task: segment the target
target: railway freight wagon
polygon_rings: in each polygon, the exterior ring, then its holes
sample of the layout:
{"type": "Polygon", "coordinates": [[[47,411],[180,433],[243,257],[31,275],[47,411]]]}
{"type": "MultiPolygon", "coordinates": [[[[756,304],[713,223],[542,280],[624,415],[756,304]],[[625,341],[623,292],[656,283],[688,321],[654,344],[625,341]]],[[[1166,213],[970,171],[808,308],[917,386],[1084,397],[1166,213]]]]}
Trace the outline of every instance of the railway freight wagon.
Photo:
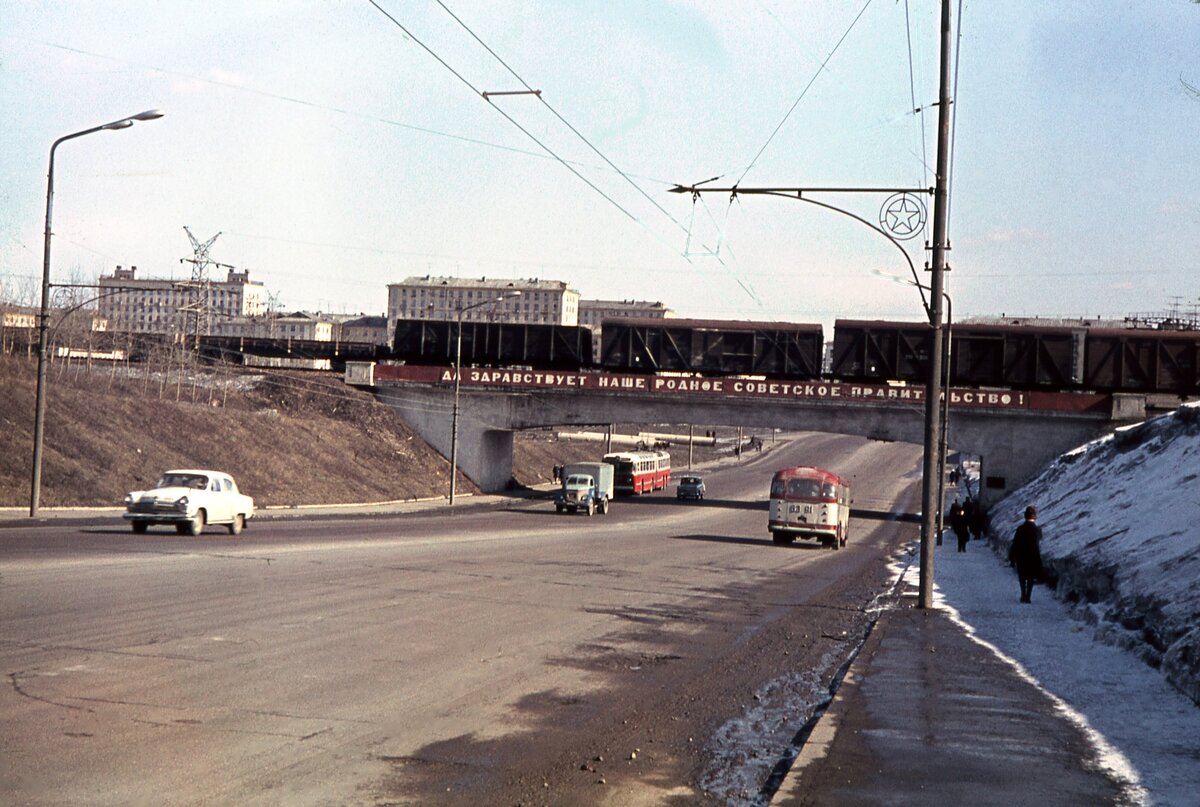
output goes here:
{"type": "MultiPolygon", "coordinates": [[[[463,322],[462,327],[462,349],[461,362],[465,365],[526,366],[542,369],[580,370],[592,365],[592,333],[587,327],[531,323],[485,322],[463,322]]],[[[455,364],[458,322],[441,320],[401,320],[396,323],[391,357],[412,364],[438,365],[455,364]]]]}
{"type": "Polygon", "coordinates": [[[199,354],[208,360],[248,364],[248,357],[277,359],[328,360],[335,369],[343,368],[346,361],[368,361],[377,359],[378,346],[373,343],[280,338],[204,335],[199,338],[199,354]]]}
{"type": "Polygon", "coordinates": [[[1090,329],[1087,336],[1087,351],[1084,384],[1087,388],[1103,391],[1154,392],[1182,395],[1200,395],[1200,331],[1166,331],[1143,329],[1090,329]]]}
{"type": "Polygon", "coordinates": [[[928,323],[845,320],[835,320],[834,342],[831,359],[831,375],[840,380],[865,382],[900,381],[918,381],[927,378],[930,336],[928,323]]]}
{"type": "MultiPolygon", "coordinates": [[[[1086,340],[1086,330],[1082,328],[1002,325],[954,325],[950,330],[950,384],[962,386],[993,386],[1023,389],[1067,390],[1079,388],[1083,381],[1086,340]]],[[[931,337],[927,323],[836,320],[831,374],[838,379],[869,382],[895,381],[922,382],[927,378],[931,337]]]]}
{"type": "Polygon", "coordinates": [[[606,370],[617,372],[675,372],[711,375],[761,375],[774,378],[818,378],[822,370],[823,333],[821,325],[767,322],[624,318],[603,320],[600,365],[606,370]]]}

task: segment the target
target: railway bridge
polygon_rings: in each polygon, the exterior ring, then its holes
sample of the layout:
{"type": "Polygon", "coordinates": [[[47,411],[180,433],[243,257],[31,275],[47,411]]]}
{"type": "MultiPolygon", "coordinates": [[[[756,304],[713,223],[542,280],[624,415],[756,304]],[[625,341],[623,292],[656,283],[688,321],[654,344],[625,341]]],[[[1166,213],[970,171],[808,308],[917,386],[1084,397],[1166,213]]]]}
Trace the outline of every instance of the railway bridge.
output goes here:
{"type": "MultiPolygon", "coordinates": [[[[485,491],[503,490],[511,478],[513,433],[536,428],[621,423],[721,424],[767,430],[809,431],[857,435],[882,441],[923,442],[925,387],[837,382],[671,376],[564,371],[464,368],[459,383],[459,469],[485,491]]],[[[1146,395],[951,388],[949,439],[951,448],[980,456],[983,461],[981,498],[989,503],[1015,488],[1056,456],[1121,425],[1146,418],[1146,395]]],[[[454,368],[348,362],[346,383],[368,389],[381,401],[397,410],[435,449],[449,457],[455,381],[454,368]]]]}

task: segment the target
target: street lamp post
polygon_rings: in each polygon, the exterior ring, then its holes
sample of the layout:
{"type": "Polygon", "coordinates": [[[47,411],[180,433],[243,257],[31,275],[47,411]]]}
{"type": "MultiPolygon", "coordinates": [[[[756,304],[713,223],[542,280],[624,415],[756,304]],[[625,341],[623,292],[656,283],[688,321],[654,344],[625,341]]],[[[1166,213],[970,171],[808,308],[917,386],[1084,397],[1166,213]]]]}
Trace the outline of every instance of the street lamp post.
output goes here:
{"type": "Polygon", "coordinates": [[[468,311],[520,296],[521,292],[516,290],[491,299],[482,301],[463,307],[458,308],[456,318],[457,322],[454,373],[455,382],[452,413],[449,505],[454,506],[456,495],[458,430],[461,365],[462,337],[463,316],[468,311]]]}
{"type": "Polygon", "coordinates": [[[38,355],[30,509],[30,517],[36,517],[39,507],[46,399],[45,398],[49,308],[51,260],[52,214],[54,186],[54,161],[56,148],[63,142],[103,130],[116,130],[130,127],[137,121],[148,121],[163,117],[163,113],[158,110],[149,110],[142,113],[64,136],[53,142],[49,154],[49,161],[45,225],[43,275],[39,321],[39,350],[38,355]]]}

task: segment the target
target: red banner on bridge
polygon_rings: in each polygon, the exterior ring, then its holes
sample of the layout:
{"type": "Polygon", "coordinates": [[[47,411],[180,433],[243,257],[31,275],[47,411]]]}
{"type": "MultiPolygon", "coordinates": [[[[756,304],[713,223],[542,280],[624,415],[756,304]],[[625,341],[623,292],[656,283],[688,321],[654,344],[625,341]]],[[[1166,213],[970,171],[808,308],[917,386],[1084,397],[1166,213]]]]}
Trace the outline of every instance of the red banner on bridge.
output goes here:
{"type": "MultiPolygon", "coordinates": [[[[727,396],[776,400],[837,400],[847,402],[925,404],[925,387],[819,381],[793,381],[743,378],[711,378],[582,372],[480,368],[463,368],[460,386],[510,390],[551,389],[675,396],[727,396]]],[[[982,390],[955,388],[950,391],[951,407],[1055,410],[1060,411],[1102,411],[1108,407],[1108,396],[1095,393],[1057,393],[1008,390],[982,390]]],[[[454,384],[454,369],[450,367],[378,364],[373,372],[376,383],[403,382],[446,385],[454,384]]]]}

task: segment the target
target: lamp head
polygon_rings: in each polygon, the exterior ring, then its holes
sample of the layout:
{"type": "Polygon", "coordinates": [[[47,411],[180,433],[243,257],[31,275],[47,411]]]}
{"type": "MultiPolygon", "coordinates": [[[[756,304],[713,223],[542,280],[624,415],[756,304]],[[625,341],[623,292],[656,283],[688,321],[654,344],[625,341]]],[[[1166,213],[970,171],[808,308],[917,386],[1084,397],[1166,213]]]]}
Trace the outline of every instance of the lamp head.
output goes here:
{"type": "Polygon", "coordinates": [[[163,117],[165,113],[157,109],[151,109],[130,117],[130,120],[143,121],[154,120],[163,117]]]}

